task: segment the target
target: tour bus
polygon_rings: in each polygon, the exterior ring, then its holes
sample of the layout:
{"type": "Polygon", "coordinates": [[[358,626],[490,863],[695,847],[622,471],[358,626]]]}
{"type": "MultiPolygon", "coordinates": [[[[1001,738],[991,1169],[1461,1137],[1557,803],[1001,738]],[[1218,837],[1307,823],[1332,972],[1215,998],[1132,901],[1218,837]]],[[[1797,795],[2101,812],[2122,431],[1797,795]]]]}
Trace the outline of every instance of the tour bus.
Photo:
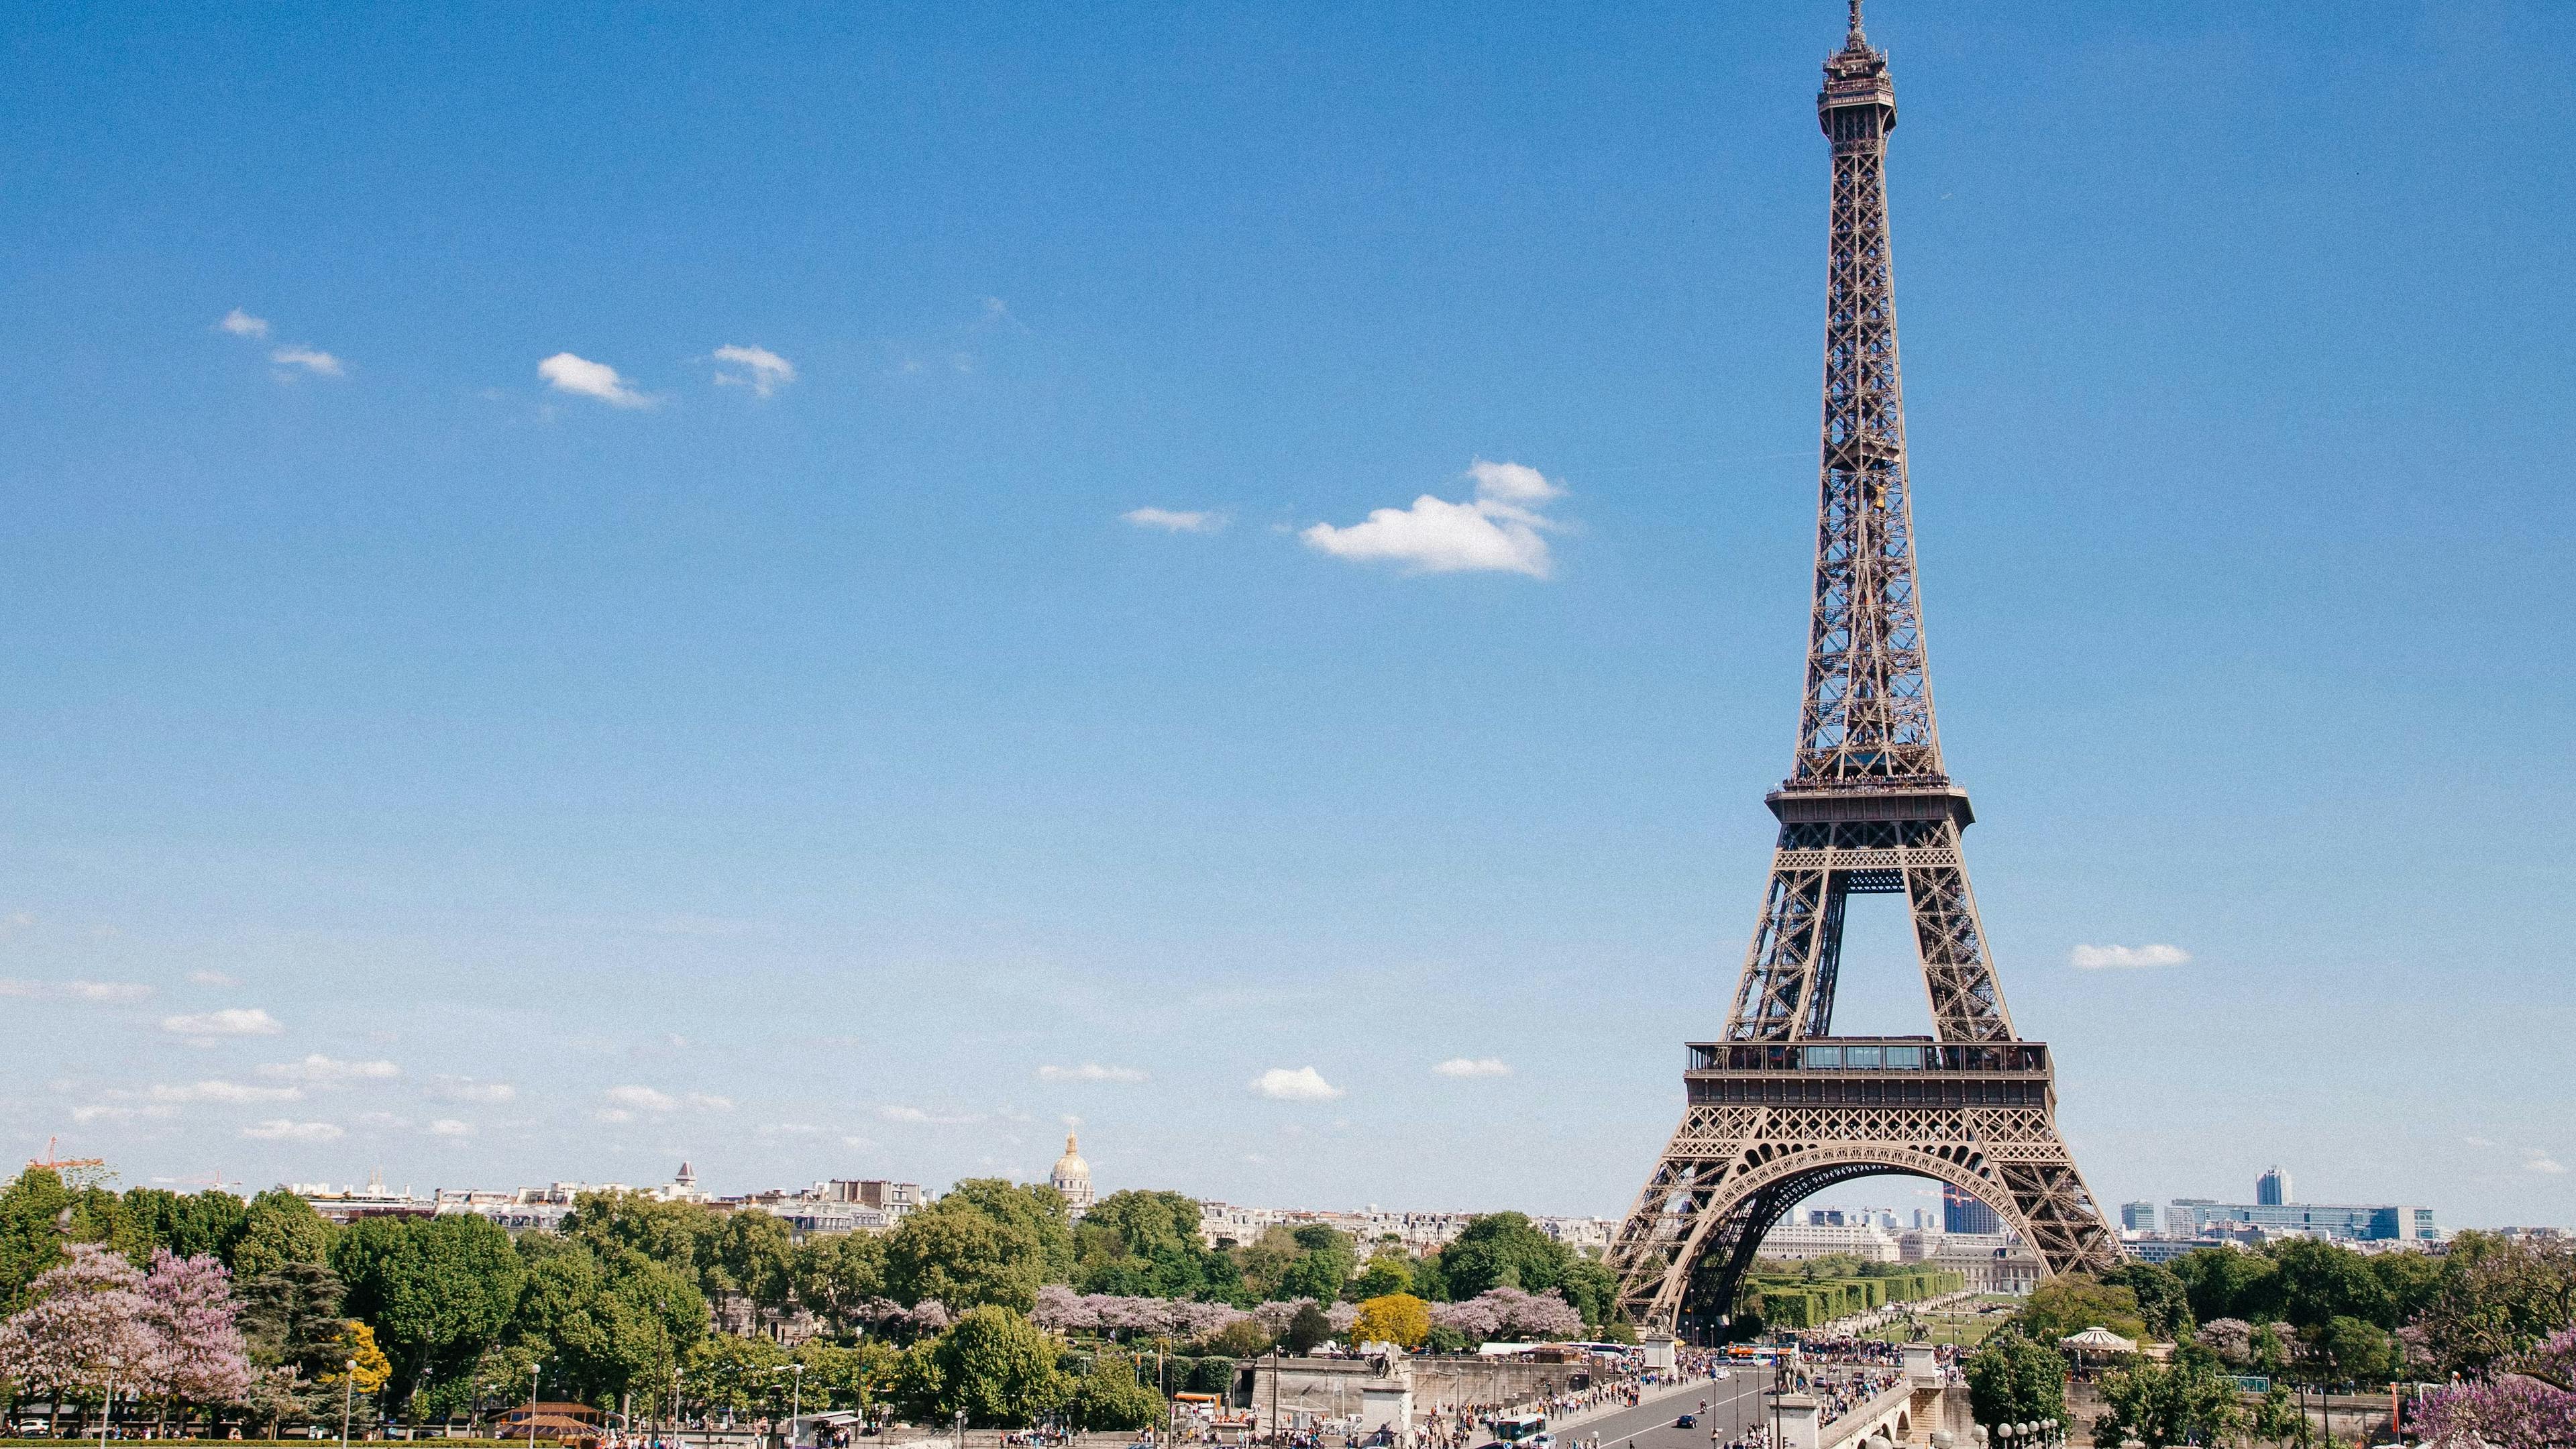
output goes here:
{"type": "Polygon", "coordinates": [[[1546,1418],[1539,1414],[1523,1414],[1497,1417],[1490,1422],[1496,1441],[1506,1445],[1525,1446],[1529,1449],[1545,1449],[1554,1442],[1546,1432],[1546,1418]]]}

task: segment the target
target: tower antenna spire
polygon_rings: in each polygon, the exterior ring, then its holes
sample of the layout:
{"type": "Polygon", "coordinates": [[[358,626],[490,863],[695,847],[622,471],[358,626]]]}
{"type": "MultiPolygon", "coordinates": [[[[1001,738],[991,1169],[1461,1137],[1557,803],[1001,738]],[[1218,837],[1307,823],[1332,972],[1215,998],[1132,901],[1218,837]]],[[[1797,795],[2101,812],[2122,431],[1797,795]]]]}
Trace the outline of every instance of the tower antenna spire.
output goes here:
{"type": "Polygon", "coordinates": [[[1848,41],[1855,46],[1866,43],[1862,16],[1863,0],[1849,0],[1849,18],[1848,41]]]}

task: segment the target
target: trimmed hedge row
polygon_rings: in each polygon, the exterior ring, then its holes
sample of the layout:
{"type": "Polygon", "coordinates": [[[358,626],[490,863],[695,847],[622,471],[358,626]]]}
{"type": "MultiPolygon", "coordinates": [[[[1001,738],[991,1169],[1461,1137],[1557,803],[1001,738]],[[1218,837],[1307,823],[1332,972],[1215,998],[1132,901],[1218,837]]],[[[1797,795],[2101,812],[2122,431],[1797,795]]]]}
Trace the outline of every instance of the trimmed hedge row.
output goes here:
{"type": "Polygon", "coordinates": [[[1964,1276],[1954,1271],[1924,1269],[1892,1275],[1816,1280],[1781,1278],[1757,1278],[1748,1286],[1748,1304],[1769,1327],[1787,1329],[1815,1328],[1841,1318],[1898,1303],[1916,1301],[1958,1291],[1964,1287],[1964,1276]]]}

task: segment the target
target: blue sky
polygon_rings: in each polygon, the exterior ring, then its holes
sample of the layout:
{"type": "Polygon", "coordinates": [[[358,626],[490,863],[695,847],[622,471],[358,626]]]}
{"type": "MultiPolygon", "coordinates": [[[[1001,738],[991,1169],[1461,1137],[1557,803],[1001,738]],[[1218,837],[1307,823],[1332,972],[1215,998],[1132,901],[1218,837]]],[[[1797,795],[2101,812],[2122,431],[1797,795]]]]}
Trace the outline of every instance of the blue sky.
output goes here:
{"type": "MultiPolygon", "coordinates": [[[[1618,6],[366,7],[15,12],[0,33],[0,296],[13,327],[0,466],[0,1135],[110,1157],[129,1180],[659,1181],[686,1155],[713,1186],[1045,1169],[1071,1116],[1102,1181],[1253,1202],[1620,1211],[1678,1113],[1680,1044],[1721,1023],[1768,860],[1762,793],[1788,765],[1808,583],[1827,168],[1811,101],[1839,4],[1618,6]]],[[[2064,1124],[2103,1197],[2237,1196],[2280,1161],[2310,1199],[2425,1201],[2452,1223],[2571,1222],[2569,672],[2554,639],[2569,545],[2571,12],[2536,2],[1879,5],[1903,108],[1890,168],[1924,589],[1949,763],[1978,801],[1969,854],[2018,1025],[2058,1046],[2064,1124]],[[2077,947],[2156,945],[2186,964],[2079,969],[2077,947]]],[[[1845,1029],[1921,1030],[1920,992],[1891,902],[1862,901],[1844,976],[1845,1029]]]]}

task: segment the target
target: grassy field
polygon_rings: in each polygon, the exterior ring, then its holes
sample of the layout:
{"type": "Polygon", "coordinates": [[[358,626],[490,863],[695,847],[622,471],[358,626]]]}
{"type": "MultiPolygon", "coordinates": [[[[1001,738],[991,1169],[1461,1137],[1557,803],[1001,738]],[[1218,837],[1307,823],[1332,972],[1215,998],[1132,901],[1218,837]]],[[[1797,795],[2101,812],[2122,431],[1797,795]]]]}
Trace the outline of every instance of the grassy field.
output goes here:
{"type": "MultiPolygon", "coordinates": [[[[1920,1339],[1936,1344],[1975,1345],[2004,1324],[2011,1316],[2008,1310],[1988,1313],[1938,1313],[1923,1315],[1918,1320],[1921,1328],[1920,1339]]],[[[1908,1332],[1901,1322],[1872,1332],[1864,1336],[1880,1341],[1901,1343],[1916,1340],[1917,1335],[1908,1332]]]]}

